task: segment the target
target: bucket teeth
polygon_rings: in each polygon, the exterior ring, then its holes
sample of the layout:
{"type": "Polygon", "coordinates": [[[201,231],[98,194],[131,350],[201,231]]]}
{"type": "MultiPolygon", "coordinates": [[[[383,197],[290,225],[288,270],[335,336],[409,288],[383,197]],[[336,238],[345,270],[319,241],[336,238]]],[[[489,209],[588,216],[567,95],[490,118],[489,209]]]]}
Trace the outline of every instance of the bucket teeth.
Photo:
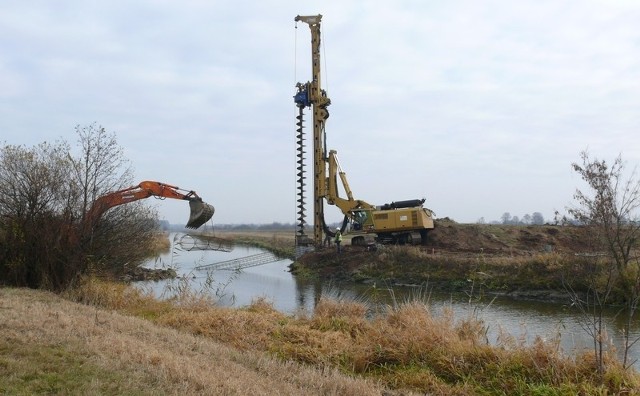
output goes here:
{"type": "Polygon", "coordinates": [[[197,229],[208,221],[213,215],[215,211],[213,206],[198,200],[194,200],[189,202],[190,206],[190,215],[188,223],[185,227],[188,228],[197,229]]]}

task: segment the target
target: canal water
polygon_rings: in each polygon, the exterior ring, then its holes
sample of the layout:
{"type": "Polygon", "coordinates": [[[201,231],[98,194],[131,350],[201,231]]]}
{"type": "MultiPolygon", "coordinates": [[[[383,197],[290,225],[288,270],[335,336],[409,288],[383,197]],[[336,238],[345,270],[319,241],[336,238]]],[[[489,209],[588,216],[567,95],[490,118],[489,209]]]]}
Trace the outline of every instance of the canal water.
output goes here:
{"type": "MultiPolygon", "coordinates": [[[[324,296],[365,302],[373,306],[392,305],[418,298],[427,302],[436,315],[444,309],[451,309],[457,318],[464,318],[473,315],[483,320],[488,327],[487,338],[494,344],[500,335],[506,333],[529,344],[537,337],[549,340],[559,336],[561,349],[567,354],[593,348],[593,341],[584,329],[584,317],[576,309],[565,304],[535,301],[516,300],[504,297],[479,296],[471,293],[438,293],[430,292],[428,285],[417,287],[391,287],[382,284],[370,285],[343,284],[298,279],[289,272],[290,260],[285,259],[237,271],[223,270],[199,270],[195,268],[235,259],[243,258],[265,252],[257,248],[237,245],[230,251],[200,250],[188,250],[191,246],[180,242],[185,240],[183,234],[171,234],[172,246],[170,251],[146,263],[148,268],[174,268],[179,278],[162,281],[136,282],[137,287],[153,292],[159,298],[168,298],[185,289],[210,295],[220,305],[238,307],[246,306],[256,299],[263,298],[271,302],[276,309],[289,314],[300,312],[311,313],[320,296],[324,296]]],[[[616,310],[610,310],[605,317],[608,334],[620,354],[623,347],[622,329],[623,323],[622,318],[616,316],[616,310]]],[[[640,320],[636,319],[630,339],[640,337],[640,320]]],[[[631,360],[640,359],[640,343],[631,350],[631,360]]],[[[635,368],[640,370],[640,363],[636,362],[635,368]]]]}

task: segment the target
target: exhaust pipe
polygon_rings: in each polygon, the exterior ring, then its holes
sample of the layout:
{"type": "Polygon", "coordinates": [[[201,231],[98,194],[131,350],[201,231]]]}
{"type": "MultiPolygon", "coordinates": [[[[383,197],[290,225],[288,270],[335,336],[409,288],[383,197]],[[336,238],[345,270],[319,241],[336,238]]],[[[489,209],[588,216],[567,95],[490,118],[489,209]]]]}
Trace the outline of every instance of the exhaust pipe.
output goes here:
{"type": "Polygon", "coordinates": [[[190,210],[190,215],[189,220],[185,227],[188,228],[196,229],[203,225],[210,219],[211,219],[215,211],[214,207],[200,200],[189,200],[190,210]]]}
{"type": "Polygon", "coordinates": [[[414,207],[422,205],[425,201],[424,197],[423,199],[408,200],[400,201],[396,201],[389,204],[385,204],[381,206],[382,211],[383,210],[387,210],[414,207]]]}

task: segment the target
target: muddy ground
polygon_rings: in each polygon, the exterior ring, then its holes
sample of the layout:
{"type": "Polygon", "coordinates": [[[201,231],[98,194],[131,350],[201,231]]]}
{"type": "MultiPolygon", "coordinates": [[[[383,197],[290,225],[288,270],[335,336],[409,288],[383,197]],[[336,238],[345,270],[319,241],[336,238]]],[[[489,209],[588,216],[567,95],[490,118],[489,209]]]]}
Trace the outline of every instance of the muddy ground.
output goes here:
{"type": "MultiPolygon", "coordinates": [[[[448,219],[438,219],[434,229],[429,231],[427,244],[409,247],[431,253],[436,253],[463,257],[465,256],[482,254],[486,256],[499,257],[529,256],[541,253],[552,253],[573,255],[594,252],[593,244],[587,229],[583,227],[547,225],[517,225],[471,224],[460,224],[448,219]]],[[[350,246],[350,236],[346,235],[343,243],[346,252],[356,252],[363,249],[357,246],[350,246]]],[[[321,253],[326,253],[333,249],[324,249],[321,253]]],[[[378,249],[385,248],[377,245],[378,249]]]]}
{"type": "MultiPolygon", "coordinates": [[[[418,246],[377,246],[376,251],[366,251],[362,246],[350,246],[348,235],[342,254],[338,255],[334,248],[325,248],[298,258],[291,268],[292,272],[304,276],[318,277],[350,282],[423,285],[428,284],[436,289],[451,290],[468,288],[471,282],[497,294],[545,299],[555,299],[560,295],[565,295],[567,280],[580,278],[584,262],[594,253],[587,228],[580,227],[547,225],[503,225],[459,224],[445,218],[437,221],[436,228],[430,232],[427,244],[418,246]]],[[[579,289],[583,285],[575,285],[579,289]]]]}

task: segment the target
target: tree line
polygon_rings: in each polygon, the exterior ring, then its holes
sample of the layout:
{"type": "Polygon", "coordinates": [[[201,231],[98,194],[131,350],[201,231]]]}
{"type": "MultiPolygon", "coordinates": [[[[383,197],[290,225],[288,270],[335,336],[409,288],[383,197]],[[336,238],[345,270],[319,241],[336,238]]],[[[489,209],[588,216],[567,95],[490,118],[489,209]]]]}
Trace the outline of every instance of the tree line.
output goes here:
{"type": "MultiPolygon", "coordinates": [[[[539,212],[533,212],[533,214],[526,214],[521,217],[514,215],[512,216],[510,212],[505,212],[501,217],[500,221],[496,220],[490,222],[489,224],[521,225],[541,225],[545,224],[545,220],[543,215],[539,212]]],[[[487,224],[483,216],[476,222],[479,224],[487,224]]]]}

